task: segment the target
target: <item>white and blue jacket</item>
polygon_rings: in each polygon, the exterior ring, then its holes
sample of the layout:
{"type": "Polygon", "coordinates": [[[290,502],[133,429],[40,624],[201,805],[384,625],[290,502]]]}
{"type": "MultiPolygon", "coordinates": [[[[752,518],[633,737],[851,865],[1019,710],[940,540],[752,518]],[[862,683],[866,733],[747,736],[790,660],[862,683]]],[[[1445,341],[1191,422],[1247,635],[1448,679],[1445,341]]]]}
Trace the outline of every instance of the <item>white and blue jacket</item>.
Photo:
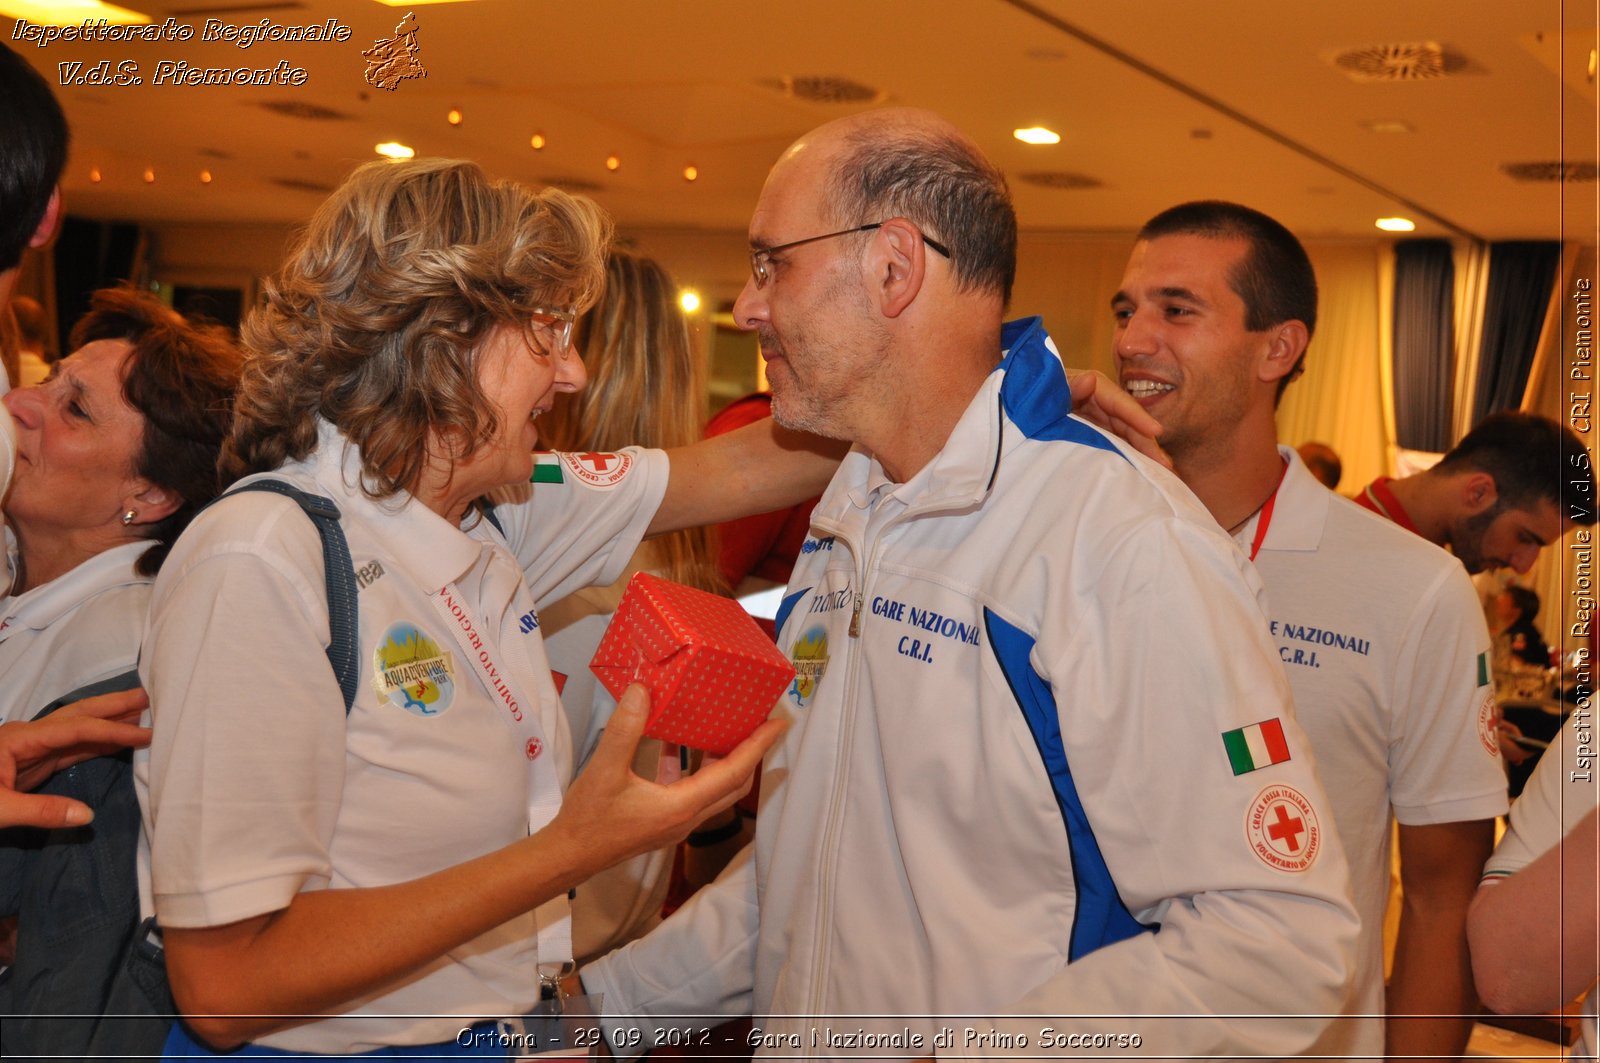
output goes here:
{"type": "Polygon", "coordinates": [[[1245,559],[1178,479],[1074,416],[1060,358],[1036,317],[1006,326],[1003,356],[931,464],[899,486],[868,453],[852,451],[819,504],[780,619],[779,644],[800,672],[779,706],[795,723],[766,766],[756,851],[652,935],[585,969],[585,982],[612,1013],[646,1015],[755,1011],[759,1053],[812,1058],[866,1052],[929,1056],[942,1026],[955,1031],[938,1055],[1055,1054],[1069,1047],[1040,1037],[1139,1035],[1138,1055],[1289,1055],[1311,1042],[1343,998],[1356,930],[1343,855],[1258,602],[1259,582],[1245,559]],[[1223,734],[1276,719],[1290,758],[1236,773],[1223,734]]]}

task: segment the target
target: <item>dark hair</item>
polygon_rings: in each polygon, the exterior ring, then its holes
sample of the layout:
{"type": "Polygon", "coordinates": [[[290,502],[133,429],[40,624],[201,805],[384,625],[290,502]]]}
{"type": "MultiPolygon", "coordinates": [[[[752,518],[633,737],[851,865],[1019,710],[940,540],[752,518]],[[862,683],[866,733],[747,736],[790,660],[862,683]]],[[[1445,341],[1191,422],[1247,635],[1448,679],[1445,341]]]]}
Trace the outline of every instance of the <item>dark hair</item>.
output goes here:
{"type": "MultiPolygon", "coordinates": [[[[1308,339],[1314,334],[1317,316],[1317,286],[1315,272],[1302,244],[1286,227],[1263,213],[1229,201],[1209,200],[1184,203],[1159,213],[1144,225],[1137,238],[1142,241],[1170,235],[1194,235],[1215,239],[1241,238],[1249,243],[1249,250],[1229,279],[1231,286],[1244,302],[1246,314],[1245,328],[1257,332],[1294,319],[1306,325],[1308,339]]],[[[1304,351],[1294,368],[1278,382],[1277,399],[1303,369],[1304,351]]]]}
{"type": "Polygon", "coordinates": [[[953,133],[931,132],[925,129],[875,126],[846,134],[843,150],[830,176],[829,201],[841,225],[868,224],[898,216],[913,221],[926,235],[946,245],[958,288],[991,291],[1008,304],[1016,272],[1017,221],[1003,174],[967,141],[953,133]]]}
{"type": "Polygon", "coordinates": [[[1586,526],[1596,524],[1594,472],[1582,442],[1571,430],[1545,415],[1505,410],[1485,418],[1433,467],[1441,472],[1476,471],[1488,473],[1495,481],[1498,508],[1530,509],[1540,500],[1556,506],[1563,520],[1586,526]]]}
{"type": "Polygon", "coordinates": [[[1540,609],[1541,603],[1539,596],[1533,589],[1519,584],[1508,584],[1503,592],[1508,595],[1521,615],[1520,619],[1524,622],[1531,622],[1536,619],[1540,609]]]}
{"type": "Polygon", "coordinates": [[[222,327],[198,327],[147,295],[125,288],[100,289],[92,296],[90,312],[75,325],[69,342],[73,350],[98,340],[123,340],[130,345],[122,386],[125,399],[144,419],[143,435],[133,464],[137,475],[181,497],[180,506],[165,519],[149,527],[147,537],[155,541],[136,563],[140,574],[155,575],[175,539],[195,514],[218,494],[222,486],[218,469],[219,452],[230,425],[243,357],[222,327]]]}
{"type": "Polygon", "coordinates": [[[0,272],[16,267],[44,215],[66,162],[68,133],[64,114],[46,82],[19,54],[0,43],[0,115],[4,115],[3,147],[0,151],[0,272]]]}

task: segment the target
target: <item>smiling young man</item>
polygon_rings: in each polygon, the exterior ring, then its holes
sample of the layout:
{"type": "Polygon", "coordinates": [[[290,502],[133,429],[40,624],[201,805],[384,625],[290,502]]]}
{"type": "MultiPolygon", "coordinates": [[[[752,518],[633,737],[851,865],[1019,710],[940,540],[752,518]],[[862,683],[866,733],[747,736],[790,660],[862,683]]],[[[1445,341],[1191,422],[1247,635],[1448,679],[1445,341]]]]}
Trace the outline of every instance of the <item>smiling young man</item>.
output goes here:
{"type": "Polygon", "coordinates": [[[1426,471],[1399,479],[1381,478],[1368,485],[1355,501],[1434,543],[1448,547],[1472,574],[1506,568],[1525,575],[1541,551],[1576,525],[1589,526],[1596,522],[1593,469],[1582,443],[1570,429],[1547,417],[1523,412],[1500,412],[1485,418],[1437,463],[1426,471]]]}
{"type": "Polygon", "coordinates": [[[1165,427],[1159,438],[1182,478],[1254,562],[1266,586],[1271,630],[1332,803],[1333,816],[1349,858],[1361,928],[1355,981],[1342,1018],[1309,1051],[1316,1055],[1455,1056],[1464,1049],[1475,1009],[1464,931],[1466,910],[1492,843],[1493,818],[1507,809],[1505,786],[1491,729],[1493,700],[1484,664],[1490,641],[1467,574],[1447,554],[1324,489],[1292,449],[1277,444],[1275,410],[1280,393],[1300,371],[1316,320],[1316,278],[1304,250],[1288,230],[1263,214],[1235,204],[1211,201],[1174,206],[1142,229],[1112,306],[1117,322],[1115,353],[1122,383],[1165,427]],[[1385,1003],[1382,944],[1391,818],[1398,819],[1405,899],[1393,976],[1385,1003]],[[1444,1016],[1398,1020],[1399,1015],[1444,1016]]]}
{"type": "Polygon", "coordinates": [[[758,1054],[790,1057],[1032,1055],[1049,1016],[1073,1015],[1069,1031],[1092,1045],[1165,1056],[1279,1056],[1310,1045],[1342,997],[1355,930],[1342,856],[1255,597],[1260,585],[1207,515],[1167,472],[1069,413],[1068,375],[1038,318],[1002,324],[1015,268],[1016,222],[1002,176],[963,134],[926,112],[885,109],[834,122],[796,141],[771,171],[750,226],[752,274],[734,308],[738,322],[760,334],[778,422],[856,443],[817,507],[778,622],[778,642],[799,673],[776,710],[794,721],[789,740],[767,760],[756,845],[657,931],[584,969],[629,1044],[685,1015],[756,1013],[758,1054]],[[1240,767],[1229,746],[1271,731],[1256,763],[1240,767]]]}

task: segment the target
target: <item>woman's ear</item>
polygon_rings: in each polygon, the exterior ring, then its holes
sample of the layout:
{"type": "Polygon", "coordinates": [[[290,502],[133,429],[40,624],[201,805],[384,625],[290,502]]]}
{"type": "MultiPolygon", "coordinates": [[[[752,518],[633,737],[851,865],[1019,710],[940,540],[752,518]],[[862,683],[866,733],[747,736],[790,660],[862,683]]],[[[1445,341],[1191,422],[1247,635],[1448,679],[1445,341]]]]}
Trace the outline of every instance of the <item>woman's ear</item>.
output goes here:
{"type": "Polygon", "coordinates": [[[152,484],[141,478],[123,510],[124,514],[131,512],[136,514],[130,524],[153,525],[165,519],[181,507],[183,500],[175,491],[152,484]]]}

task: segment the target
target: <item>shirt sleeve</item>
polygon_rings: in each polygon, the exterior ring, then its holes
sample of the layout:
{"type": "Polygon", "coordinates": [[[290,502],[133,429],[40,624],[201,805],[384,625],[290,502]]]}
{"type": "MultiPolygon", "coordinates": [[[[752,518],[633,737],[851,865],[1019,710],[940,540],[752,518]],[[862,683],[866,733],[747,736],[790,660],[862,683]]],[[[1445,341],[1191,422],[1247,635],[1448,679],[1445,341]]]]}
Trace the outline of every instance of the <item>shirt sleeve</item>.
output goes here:
{"type": "MultiPolygon", "coordinates": [[[[1069,1016],[1072,1033],[1110,1037],[1138,1033],[1142,1054],[1191,1058],[1291,1056],[1309,1046],[1341,1006],[1359,926],[1349,894],[1347,865],[1306,738],[1295,720],[1288,682],[1270,640],[1258,600],[1259,580],[1233,545],[1188,521],[1170,519],[1111,529],[1105,550],[1082,549],[1064,564],[1083,567],[1062,585],[1080,590],[1054,596],[1031,661],[1053,690],[1071,790],[1086,820],[1072,854],[1080,924],[1090,905],[1131,915],[1107,943],[1095,945],[981,1025],[1019,1038],[1038,1038],[1041,1016],[1069,1016]]],[[[984,1056],[994,1050],[956,1044],[949,1054],[984,1056]]]]}
{"type": "Polygon", "coordinates": [[[698,891],[687,903],[651,933],[582,968],[581,974],[587,994],[604,994],[605,1027],[615,1056],[630,1059],[654,1047],[656,1031],[674,1029],[700,1029],[729,1018],[751,1014],[759,917],[755,869],[755,844],[744,847],[714,883],[698,891]],[[639,1044],[628,1043],[635,1031],[642,1035],[639,1044]]]}
{"type": "Polygon", "coordinates": [[[1486,661],[1491,642],[1471,583],[1459,565],[1452,564],[1417,602],[1395,658],[1394,687],[1386,696],[1394,708],[1396,725],[1389,752],[1390,799],[1400,824],[1419,825],[1489,819],[1505,813],[1508,806],[1505,777],[1493,731],[1494,692],[1486,661]]]}
{"type": "Polygon", "coordinates": [[[153,703],[146,827],[150,835],[154,903],[161,924],[179,927],[216,926],[282,909],[303,889],[326,887],[332,872],[328,852],[340,802],[346,744],[343,698],[324,651],[329,637],[319,542],[314,528],[288,499],[252,493],[204,515],[179,542],[155,587],[140,675],[153,703]]]}
{"type": "Polygon", "coordinates": [[[1542,756],[1519,798],[1511,806],[1509,827],[1484,868],[1484,885],[1514,874],[1553,848],[1586,814],[1600,804],[1600,784],[1596,780],[1593,746],[1593,716],[1586,710],[1575,710],[1542,756]]]}
{"type": "Polygon", "coordinates": [[[583,587],[614,582],[633,556],[663,499],[669,476],[669,460],[664,451],[629,448],[611,455],[558,455],[550,468],[560,470],[550,480],[495,493],[495,516],[540,608],[583,587]],[[593,469],[595,457],[608,459],[607,468],[596,474],[593,469]]]}

